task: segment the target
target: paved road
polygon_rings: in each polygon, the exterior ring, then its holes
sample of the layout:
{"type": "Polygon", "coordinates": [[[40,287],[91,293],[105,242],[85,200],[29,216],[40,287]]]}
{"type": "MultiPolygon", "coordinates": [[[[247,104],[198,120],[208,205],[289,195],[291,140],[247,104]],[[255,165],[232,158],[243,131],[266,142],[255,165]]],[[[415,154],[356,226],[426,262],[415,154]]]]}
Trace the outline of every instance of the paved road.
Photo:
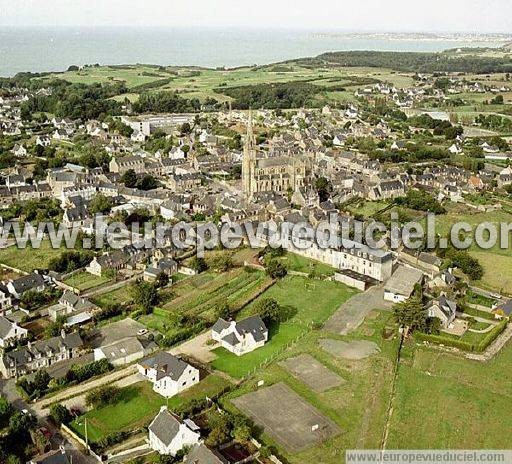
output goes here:
{"type": "Polygon", "coordinates": [[[374,309],[386,309],[391,307],[392,303],[384,300],[383,297],[384,290],[382,284],[371,288],[365,292],[356,295],[344,303],[340,307],[325,323],[324,328],[329,331],[345,335],[353,331],[362,324],[366,316],[374,309]]]}

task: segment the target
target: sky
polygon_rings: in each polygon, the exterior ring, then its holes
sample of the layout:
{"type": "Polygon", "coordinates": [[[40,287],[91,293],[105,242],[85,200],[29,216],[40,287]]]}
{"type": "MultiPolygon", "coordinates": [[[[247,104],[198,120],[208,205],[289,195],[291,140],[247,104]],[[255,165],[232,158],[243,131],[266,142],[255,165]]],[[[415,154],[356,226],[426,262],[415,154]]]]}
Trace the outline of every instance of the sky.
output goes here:
{"type": "Polygon", "coordinates": [[[512,0],[281,0],[56,0],[0,0],[0,26],[140,26],[275,28],[348,31],[437,32],[497,32],[512,33],[512,0]]]}

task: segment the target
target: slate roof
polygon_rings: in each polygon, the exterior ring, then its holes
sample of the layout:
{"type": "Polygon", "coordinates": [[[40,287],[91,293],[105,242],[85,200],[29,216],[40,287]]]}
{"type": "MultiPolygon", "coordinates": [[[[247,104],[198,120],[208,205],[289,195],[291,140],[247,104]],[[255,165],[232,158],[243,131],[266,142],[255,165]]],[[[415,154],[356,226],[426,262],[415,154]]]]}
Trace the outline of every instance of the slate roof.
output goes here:
{"type": "Polygon", "coordinates": [[[162,409],[159,413],[155,418],[148,428],[164,445],[169,446],[178,433],[180,428],[180,424],[179,420],[172,415],[167,409],[162,409]]]}
{"type": "Polygon", "coordinates": [[[69,464],[69,459],[68,461],[67,455],[60,450],[53,450],[41,455],[36,457],[31,460],[30,463],[37,464],[69,464]]]}
{"type": "Polygon", "coordinates": [[[267,329],[261,317],[256,315],[247,318],[241,321],[237,322],[236,327],[237,332],[241,334],[248,333],[252,334],[256,342],[264,341],[264,334],[267,330],[267,329]]]}
{"type": "Polygon", "coordinates": [[[44,278],[39,274],[35,273],[20,277],[12,281],[12,284],[16,292],[20,294],[43,285],[44,285],[44,278]]]}
{"type": "Polygon", "coordinates": [[[139,364],[145,367],[156,369],[157,373],[156,380],[159,380],[165,377],[169,377],[175,381],[179,380],[184,371],[189,367],[189,364],[182,360],[166,352],[162,351],[152,356],[141,361],[139,364]]]}
{"type": "Polygon", "coordinates": [[[0,316],[0,339],[4,339],[9,333],[13,326],[13,323],[6,318],[2,316],[0,316]]]}
{"type": "Polygon", "coordinates": [[[184,462],[191,464],[227,464],[230,463],[216,452],[208,448],[203,442],[192,447],[188,455],[185,457],[184,462]]]}

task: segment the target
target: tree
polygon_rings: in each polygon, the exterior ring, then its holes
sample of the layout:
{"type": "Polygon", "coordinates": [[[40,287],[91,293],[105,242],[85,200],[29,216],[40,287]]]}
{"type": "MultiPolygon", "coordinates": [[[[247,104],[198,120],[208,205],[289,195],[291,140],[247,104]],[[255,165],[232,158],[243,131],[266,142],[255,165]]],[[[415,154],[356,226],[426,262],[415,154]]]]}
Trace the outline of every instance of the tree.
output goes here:
{"type": "Polygon", "coordinates": [[[211,263],[211,267],[220,272],[225,272],[231,269],[234,265],[232,257],[230,253],[223,252],[217,254],[212,258],[211,263]]]}
{"type": "Polygon", "coordinates": [[[287,269],[285,265],[280,261],[276,259],[271,259],[266,265],[266,273],[273,279],[280,279],[286,276],[287,274],[287,269]]]}
{"type": "Polygon", "coordinates": [[[261,300],[256,304],[255,311],[262,319],[266,324],[269,324],[281,321],[282,309],[276,299],[270,298],[266,298],[261,300]]]}
{"type": "Polygon", "coordinates": [[[427,312],[423,307],[421,299],[416,296],[413,296],[407,300],[396,304],[393,308],[393,312],[396,322],[402,327],[408,327],[410,332],[413,332],[417,330],[424,332],[428,329],[427,312]]]}
{"type": "Polygon", "coordinates": [[[27,433],[36,423],[36,422],[32,415],[23,413],[19,411],[15,411],[11,416],[9,420],[9,433],[13,435],[23,435],[27,433]]]}
{"type": "Polygon", "coordinates": [[[85,400],[87,406],[95,408],[103,407],[117,402],[121,394],[121,389],[113,385],[105,385],[94,390],[88,393],[85,400]]]}
{"type": "Polygon", "coordinates": [[[169,275],[164,272],[160,272],[157,276],[155,283],[155,285],[159,288],[165,287],[169,282],[170,280],[169,275]]]}
{"type": "Polygon", "coordinates": [[[135,188],[137,184],[138,179],[136,174],[134,170],[132,169],[128,169],[121,177],[121,182],[128,188],[135,188]]]}
{"type": "Polygon", "coordinates": [[[138,280],[132,284],[130,288],[130,293],[136,305],[137,305],[146,312],[150,312],[157,303],[158,301],[158,293],[156,288],[154,284],[140,280],[138,280]]]}
{"type": "Polygon", "coordinates": [[[191,269],[195,270],[198,273],[205,272],[208,268],[208,266],[204,258],[199,258],[201,257],[194,256],[191,260],[189,265],[191,269]]]}
{"type": "Polygon", "coordinates": [[[100,193],[93,198],[89,204],[89,211],[93,214],[100,213],[104,214],[109,213],[113,205],[113,201],[110,197],[106,197],[106,196],[100,193]]]}
{"type": "Polygon", "coordinates": [[[8,421],[9,418],[13,412],[13,409],[11,405],[7,400],[5,397],[0,396],[0,428],[5,425],[8,421]]]}
{"type": "Polygon", "coordinates": [[[319,177],[315,182],[315,187],[319,195],[320,199],[321,202],[325,201],[329,198],[331,190],[331,186],[329,180],[324,177],[319,177]]]}
{"type": "Polygon", "coordinates": [[[54,423],[59,426],[62,424],[66,424],[70,422],[72,418],[71,414],[67,408],[63,404],[55,403],[50,408],[50,416],[54,423]]]}
{"type": "Polygon", "coordinates": [[[251,430],[249,426],[247,425],[242,425],[235,427],[232,432],[232,437],[239,442],[246,442],[250,440],[252,433],[251,435],[251,430]]]}
{"type": "Polygon", "coordinates": [[[141,179],[136,182],[136,187],[140,189],[145,191],[154,189],[158,187],[158,182],[155,177],[151,176],[153,175],[145,174],[141,179]]]}

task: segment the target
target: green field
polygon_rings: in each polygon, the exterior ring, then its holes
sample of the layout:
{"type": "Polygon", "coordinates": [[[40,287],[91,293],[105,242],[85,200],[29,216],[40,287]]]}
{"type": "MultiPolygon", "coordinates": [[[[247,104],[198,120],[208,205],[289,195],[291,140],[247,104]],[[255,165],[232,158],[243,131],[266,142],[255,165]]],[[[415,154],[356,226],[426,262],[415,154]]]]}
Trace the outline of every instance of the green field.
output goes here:
{"type": "MultiPolygon", "coordinates": [[[[478,259],[484,270],[484,275],[482,280],[474,283],[492,291],[503,291],[512,295],[512,246],[503,249],[496,245],[489,249],[481,249],[475,242],[469,249],[470,254],[478,259]]],[[[467,208],[451,208],[446,215],[440,215],[436,216],[436,229],[439,234],[443,236],[449,236],[450,230],[452,225],[458,222],[465,222],[471,225],[474,231],[477,225],[484,222],[488,222],[498,226],[500,222],[508,223],[512,221],[512,215],[506,211],[484,212],[467,212],[467,208]]]]}
{"type": "Polygon", "coordinates": [[[312,274],[316,276],[331,276],[335,274],[335,269],[330,266],[315,260],[309,259],[293,253],[288,252],[281,259],[286,266],[289,271],[301,272],[307,274],[312,274]]]}
{"type": "Polygon", "coordinates": [[[139,92],[144,91],[141,85],[151,85],[150,91],[157,91],[161,90],[176,91],[186,97],[204,99],[212,97],[220,101],[227,101],[231,98],[215,90],[226,88],[250,85],[296,81],[307,81],[327,88],[314,98],[320,103],[355,101],[354,91],[363,86],[353,79],[369,77],[387,82],[399,87],[406,87],[413,84],[413,76],[384,69],[368,68],[349,68],[345,69],[325,68],[314,69],[300,66],[296,64],[285,65],[272,65],[260,67],[246,67],[226,70],[199,68],[175,67],[163,67],[144,65],[132,65],[87,67],[81,70],[56,73],[52,76],[74,83],[82,83],[86,84],[99,83],[125,82],[130,92],[112,98],[123,101],[126,96],[132,102],[137,100],[139,92]]]}
{"type": "Polygon", "coordinates": [[[111,279],[104,276],[96,276],[85,271],[81,271],[65,279],[64,283],[71,286],[83,291],[108,283],[111,279]]]}
{"type": "Polygon", "coordinates": [[[104,307],[109,305],[120,304],[126,303],[131,301],[131,297],[130,295],[128,286],[123,286],[112,291],[100,294],[96,296],[92,299],[94,303],[101,307],[104,307]]]}
{"type": "MultiPolygon", "coordinates": [[[[305,400],[336,423],[343,430],[340,435],[296,454],[289,454],[265,433],[262,438],[265,443],[276,447],[279,455],[291,464],[318,462],[324,464],[335,464],[344,463],[345,449],[375,449],[380,447],[390,392],[393,363],[393,358],[397,348],[397,340],[385,341],[380,336],[382,328],[387,322],[391,314],[377,311],[369,316],[353,337],[369,339],[378,344],[381,351],[367,359],[360,361],[350,361],[333,357],[318,346],[318,339],[325,337],[333,337],[331,333],[327,333],[322,330],[311,331],[298,343],[278,356],[275,361],[259,370],[237,390],[225,396],[222,402],[225,407],[231,410],[236,410],[230,399],[255,390],[258,381],[263,380],[267,386],[280,382],[284,382],[305,400]],[[317,393],[291,375],[287,370],[279,365],[278,361],[293,357],[302,353],[308,353],[329,369],[344,379],[344,383],[322,393],[317,393]]],[[[341,339],[350,339],[351,337],[334,337],[341,339]]]]}
{"type": "Polygon", "coordinates": [[[179,328],[169,320],[170,312],[201,318],[212,324],[214,323],[216,308],[225,303],[234,309],[243,307],[245,303],[258,294],[258,290],[272,282],[263,272],[251,269],[237,268],[225,273],[207,272],[182,280],[161,294],[161,306],[150,315],[142,316],[139,321],[149,327],[169,336],[179,328]]]}
{"type": "Polygon", "coordinates": [[[0,249],[0,262],[14,268],[20,269],[23,271],[30,272],[36,269],[43,269],[48,268],[48,265],[52,259],[58,257],[65,249],[64,247],[55,249],[53,249],[49,240],[42,240],[40,248],[32,248],[28,246],[25,248],[19,248],[15,245],[7,248],[0,249]]]}
{"type": "MultiPolygon", "coordinates": [[[[115,404],[89,411],[72,422],[70,427],[83,437],[85,436],[85,419],[87,419],[88,437],[91,442],[97,442],[109,434],[120,431],[133,431],[139,428],[149,425],[159,411],[160,407],[167,404],[166,399],[152,390],[152,383],[144,381],[122,389],[121,399],[115,404]]],[[[211,375],[184,392],[169,399],[168,406],[171,411],[180,405],[194,399],[202,399],[206,396],[214,397],[228,385],[225,380],[217,376],[211,375]]]]}
{"type": "Polygon", "coordinates": [[[503,434],[503,430],[512,430],[512,375],[508,367],[512,361],[512,346],[510,342],[496,358],[486,363],[471,361],[452,355],[422,348],[415,351],[410,361],[400,368],[395,409],[391,424],[388,447],[417,449],[430,448],[489,449],[500,449],[507,448],[510,441],[508,434],[503,434]]]}
{"type": "Polygon", "coordinates": [[[311,323],[322,323],[337,310],[339,306],[353,295],[355,291],[339,283],[309,279],[295,276],[288,276],[270,288],[253,303],[244,308],[240,318],[252,314],[255,304],[263,298],[274,298],[283,306],[290,308],[292,313],[296,313],[289,320],[270,329],[268,343],[263,347],[239,357],[222,348],[216,348],[215,353],[218,357],[212,363],[212,367],[225,372],[234,377],[239,378],[247,374],[266,360],[280,352],[300,336],[311,331],[311,323]]]}

